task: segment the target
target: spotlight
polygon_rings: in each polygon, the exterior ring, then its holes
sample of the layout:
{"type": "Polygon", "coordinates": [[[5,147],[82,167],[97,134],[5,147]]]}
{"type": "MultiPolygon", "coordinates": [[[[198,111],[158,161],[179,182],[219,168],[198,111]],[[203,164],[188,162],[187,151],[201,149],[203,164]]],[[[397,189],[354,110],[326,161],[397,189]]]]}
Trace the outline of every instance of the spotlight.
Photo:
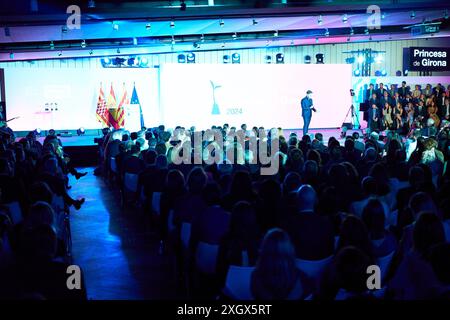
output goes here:
{"type": "Polygon", "coordinates": [[[354,75],[355,76],[360,76],[361,74],[361,73],[360,69],[356,69],[356,71],[355,69],[353,73],[354,75]]]}
{"type": "Polygon", "coordinates": [[[357,57],[357,62],[359,63],[363,63],[365,60],[364,56],[362,55],[361,55],[357,57]]]}
{"type": "Polygon", "coordinates": [[[186,4],[184,0],[179,1],[181,2],[180,5],[180,10],[182,11],[186,11],[186,4]]]}
{"type": "Polygon", "coordinates": [[[376,70],[375,72],[375,76],[378,77],[382,76],[381,75],[381,71],[380,70],[376,70]]]}
{"type": "Polygon", "coordinates": [[[103,66],[107,66],[111,64],[111,59],[107,57],[101,59],[101,63],[103,66]]]}
{"type": "Polygon", "coordinates": [[[171,45],[175,45],[176,42],[174,36],[172,36],[171,45]]]}
{"type": "Polygon", "coordinates": [[[269,64],[272,62],[272,57],[270,55],[266,55],[265,57],[265,61],[268,65],[269,64]]]}
{"type": "Polygon", "coordinates": [[[205,42],[205,38],[203,34],[202,34],[200,38],[200,40],[202,43],[205,42]]]}
{"type": "Polygon", "coordinates": [[[278,37],[279,35],[278,31],[276,30],[273,35],[274,37],[278,37]]]}
{"type": "Polygon", "coordinates": [[[346,63],[349,64],[353,64],[355,60],[355,58],[353,57],[349,57],[345,59],[346,63]]]}
{"type": "Polygon", "coordinates": [[[381,76],[385,77],[386,75],[387,77],[387,72],[384,68],[381,72],[381,76]]]}
{"type": "Polygon", "coordinates": [[[444,13],[444,17],[443,15],[444,19],[448,20],[446,19],[448,19],[448,10],[445,10],[444,13]]]}
{"type": "Polygon", "coordinates": [[[222,48],[224,48],[226,44],[224,43],[226,42],[222,42],[221,47],[222,48]]]}
{"type": "Polygon", "coordinates": [[[11,52],[10,55],[10,59],[14,59],[14,53],[11,52]]]}
{"type": "Polygon", "coordinates": [[[315,43],[319,43],[319,38],[317,36],[315,39],[315,43]]]}
{"type": "Polygon", "coordinates": [[[179,54],[178,57],[178,63],[186,63],[186,56],[183,54],[179,54]]]}
{"type": "Polygon", "coordinates": [[[375,57],[375,62],[379,64],[380,63],[382,63],[383,59],[382,54],[381,56],[380,54],[375,57]]]}
{"type": "Polygon", "coordinates": [[[290,45],[293,46],[295,45],[294,40],[291,40],[290,45]]]}
{"type": "Polygon", "coordinates": [[[364,31],[365,35],[369,35],[369,29],[366,28],[364,31]]]}
{"type": "Polygon", "coordinates": [[[224,27],[224,23],[225,24],[223,19],[220,19],[219,21],[219,25],[220,27],[224,27]]]}
{"type": "Polygon", "coordinates": [[[84,48],[82,49],[86,48],[87,45],[85,40],[82,40],[81,44],[81,48],[84,48]]]}
{"type": "Polygon", "coordinates": [[[193,45],[194,49],[199,49],[200,48],[200,44],[196,42],[194,42],[193,45]]]}
{"type": "Polygon", "coordinates": [[[403,73],[404,76],[407,76],[409,72],[408,68],[407,70],[406,68],[403,73]]]}
{"type": "Polygon", "coordinates": [[[149,23],[147,23],[145,27],[147,29],[145,30],[150,30],[151,28],[151,24],[149,23]]]}
{"type": "Polygon", "coordinates": [[[175,21],[173,20],[171,20],[170,24],[170,28],[174,28],[175,26],[175,21]]]}
{"type": "Polygon", "coordinates": [[[347,14],[344,14],[342,18],[342,22],[345,23],[347,23],[348,19],[347,14]]]}
{"type": "Polygon", "coordinates": [[[120,48],[117,48],[116,52],[118,53],[116,54],[120,54],[120,48]]]}
{"type": "Polygon", "coordinates": [[[85,134],[85,129],[82,127],[80,127],[77,131],[77,135],[80,136],[85,134]]]}
{"type": "Polygon", "coordinates": [[[236,40],[237,38],[237,33],[235,32],[232,36],[233,40],[236,40]]]}
{"type": "Polygon", "coordinates": [[[147,66],[149,61],[148,60],[146,57],[141,57],[143,58],[140,58],[139,62],[139,66],[141,67],[145,67],[147,66]]]}
{"type": "Polygon", "coordinates": [[[270,44],[270,41],[268,40],[267,39],[265,47],[266,46],[267,48],[270,44]]]}
{"type": "Polygon", "coordinates": [[[410,16],[411,19],[415,19],[416,15],[415,11],[411,11],[410,16]]]}
{"type": "Polygon", "coordinates": [[[112,23],[112,27],[114,31],[118,31],[119,29],[119,25],[117,23],[113,22],[112,23]]]}
{"type": "Polygon", "coordinates": [[[319,15],[317,23],[319,24],[317,25],[322,25],[323,21],[322,15],[319,15]]]}
{"type": "Polygon", "coordinates": [[[191,52],[187,54],[187,63],[195,63],[196,59],[195,54],[191,52]]]}
{"type": "Polygon", "coordinates": [[[230,62],[230,58],[229,55],[223,55],[223,62],[224,64],[228,64],[230,62]]]}
{"type": "Polygon", "coordinates": [[[316,59],[316,64],[324,64],[324,54],[320,53],[319,53],[315,55],[316,59]]]}
{"type": "Polygon", "coordinates": [[[326,28],[325,33],[325,35],[327,38],[330,34],[328,28],[326,28]]]}
{"type": "Polygon", "coordinates": [[[92,55],[93,54],[93,50],[92,49],[89,51],[89,55],[92,55]]]}
{"type": "Polygon", "coordinates": [[[137,59],[135,57],[132,57],[128,58],[127,62],[128,66],[135,66],[137,63],[137,59]]]}
{"type": "Polygon", "coordinates": [[[311,56],[309,55],[305,55],[304,59],[304,63],[306,64],[310,64],[311,62],[311,56]]]}
{"type": "Polygon", "coordinates": [[[49,47],[51,49],[49,50],[54,50],[55,46],[52,40],[49,47]]]}
{"type": "Polygon", "coordinates": [[[354,29],[352,28],[350,28],[350,36],[353,36],[354,34],[354,29]]]}
{"type": "Polygon", "coordinates": [[[138,39],[135,37],[133,37],[133,45],[136,46],[138,45],[138,39]]]}
{"type": "Polygon", "coordinates": [[[240,54],[238,53],[233,53],[232,56],[232,63],[235,64],[240,64],[240,54]]]}
{"type": "Polygon", "coordinates": [[[381,16],[381,19],[385,19],[386,17],[386,15],[384,11],[381,16]]]}
{"type": "Polygon", "coordinates": [[[252,25],[254,25],[254,26],[258,24],[258,21],[256,19],[252,19],[252,25]]]}
{"type": "Polygon", "coordinates": [[[62,56],[62,51],[59,51],[58,54],[58,56],[62,56]]]}
{"type": "Polygon", "coordinates": [[[279,64],[283,64],[284,62],[284,55],[283,53],[280,53],[276,54],[276,63],[279,64]]]}

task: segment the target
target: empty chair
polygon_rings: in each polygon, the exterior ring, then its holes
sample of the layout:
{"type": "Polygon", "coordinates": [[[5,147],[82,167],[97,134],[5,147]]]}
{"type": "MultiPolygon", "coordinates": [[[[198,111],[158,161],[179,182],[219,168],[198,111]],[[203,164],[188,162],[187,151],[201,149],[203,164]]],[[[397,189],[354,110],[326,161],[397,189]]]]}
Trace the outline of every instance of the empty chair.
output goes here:
{"type": "Polygon", "coordinates": [[[190,239],[191,233],[191,223],[183,222],[181,225],[181,229],[180,234],[181,242],[183,249],[187,249],[189,246],[190,239]]]}
{"type": "Polygon", "coordinates": [[[394,255],[395,251],[392,251],[391,253],[383,257],[377,258],[377,264],[380,268],[381,274],[381,279],[384,280],[390,265],[394,255]]]}
{"type": "Polygon", "coordinates": [[[297,268],[304,272],[304,273],[316,283],[318,282],[321,276],[325,269],[331,262],[334,256],[330,256],[326,258],[321,260],[308,260],[296,259],[296,264],[297,268]]]}
{"type": "Polygon", "coordinates": [[[219,245],[215,244],[210,244],[203,242],[199,242],[196,249],[196,253],[195,262],[197,270],[202,273],[212,275],[216,273],[217,257],[218,255],[219,245]]]}
{"type": "Polygon", "coordinates": [[[251,277],[254,267],[244,267],[231,265],[229,268],[226,279],[224,291],[224,294],[233,299],[240,300],[253,300],[254,298],[251,292],[251,277]]]}
{"type": "Polygon", "coordinates": [[[138,188],[138,176],[137,174],[129,173],[125,173],[124,178],[124,184],[126,191],[136,193],[138,188]]]}
{"type": "Polygon", "coordinates": [[[62,196],[54,195],[52,199],[52,203],[51,205],[55,213],[60,213],[65,211],[65,205],[64,200],[62,196]]]}
{"type": "Polygon", "coordinates": [[[115,174],[119,173],[118,172],[117,165],[115,157],[111,157],[110,162],[111,171],[115,174]]]}
{"type": "Polygon", "coordinates": [[[23,221],[23,217],[21,209],[19,202],[12,202],[10,203],[3,204],[8,208],[8,214],[10,218],[13,225],[16,225],[23,221]]]}
{"type": "Polygon", "coordinates": [[[153,192],[152,199],[152,208],[153,212],[155,212],[158,216],[160,212],[160,204],[161,196],[161,192],[153,192]]]}

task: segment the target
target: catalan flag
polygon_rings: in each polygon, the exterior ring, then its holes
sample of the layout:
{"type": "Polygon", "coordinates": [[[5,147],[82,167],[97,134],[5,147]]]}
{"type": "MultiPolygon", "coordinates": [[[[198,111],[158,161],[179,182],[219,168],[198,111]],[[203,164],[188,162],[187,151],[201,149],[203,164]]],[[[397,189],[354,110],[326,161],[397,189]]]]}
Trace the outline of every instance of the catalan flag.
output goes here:
{"type": "Polygon", "coordinates": [[[115,95],[112,84],[111,83],[110,93],[106,101],[106,108],[108,109],[109,113],[109,125],[113,126],[115,130],[120,128],[117,122],[117,107],[115,95]]]}
{"type": "Polygon", "coordinates": [[[145,127],[143,113],[142,114],[142,109],[137,93],[135,85],[134,85],[131,99],[130,104],[131,105],[137,105],[139,106],[140,118],[140,126],[141,128],[145,127]]]}
{"type": "Polygon", "coordinates": [[[106,106],[106,102],[104,92],[102,87],[102,83],[100,83],[100,90],[97,104],[96,115],[97,120],[105,127],[109,127],[109,112],[106,106]]]}
{"type": "Polygon", "coordinates": [[[119,103],[116,116],[117,116],[116,121],[119,127],[119,128],[123,128],[125,124],[125,105],[129,104],[125,83],[123,85],[123,93],[122,98],[119,103]]]}

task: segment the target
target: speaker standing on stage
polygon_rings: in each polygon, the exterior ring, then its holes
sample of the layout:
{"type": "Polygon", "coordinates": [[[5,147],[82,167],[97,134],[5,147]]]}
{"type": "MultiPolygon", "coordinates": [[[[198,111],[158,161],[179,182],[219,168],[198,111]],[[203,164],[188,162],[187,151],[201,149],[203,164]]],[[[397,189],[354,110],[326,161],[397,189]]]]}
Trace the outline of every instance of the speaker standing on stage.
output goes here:
{"type": "Polygon", "coordinates": [[[305,135],[308,133],[309,125],[311,121],[312,115],[312,111],[316,112],[316,110],[313,106],[313,102],[311,96],[312,96],[312,92],[313,91],[309,90],[306,93],[306,97],[304,97],[301,101],[302,112],[302,116],[304,121],[303,131],[303,135],[305,135]]]}

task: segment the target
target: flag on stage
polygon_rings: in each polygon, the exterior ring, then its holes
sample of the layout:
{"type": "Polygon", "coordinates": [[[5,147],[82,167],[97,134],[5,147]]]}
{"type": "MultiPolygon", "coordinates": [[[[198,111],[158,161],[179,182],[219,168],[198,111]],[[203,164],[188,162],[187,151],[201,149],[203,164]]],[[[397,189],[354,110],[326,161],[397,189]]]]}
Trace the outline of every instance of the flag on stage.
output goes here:
{"type": "Polygon", "coordinates": [[[139,106],[140,118],[140,124],[141,128],[145,127],[143,113],[142,114],[142,109],[137,93],[135,85],[134,85],[131,99],[130,104],[131,105],[137,105],[139,106]]]}
{"type": "Polygon", "coordinates": [[[128,102],[126,87],[124,82],[123,87],[123,94],[122,98],[119,103],[117,110],[117,123],[120,128],[123,128],[125,124],[125,105],[129,104],[129,100],[128,102]]]}
{"type": "Polygon", "coordinates": [[[109,112],[106,106],[106,102],[104,93],[101,82],[100,85],[100,90],[97,105],[96,113],[96,117],[99,122],[101,122],[104,127],[109,127],[109,112]]]}
{"type": "Polygon", "coordinates": [[[112,84],[111,83],[110,93],[108,97],[106,102],[106,106],[109,112],[109,125],[113,126],[115,130],[116,129],[120,129],[119,128],[117,121],[117,108],[115,95],[112,84]]]}

